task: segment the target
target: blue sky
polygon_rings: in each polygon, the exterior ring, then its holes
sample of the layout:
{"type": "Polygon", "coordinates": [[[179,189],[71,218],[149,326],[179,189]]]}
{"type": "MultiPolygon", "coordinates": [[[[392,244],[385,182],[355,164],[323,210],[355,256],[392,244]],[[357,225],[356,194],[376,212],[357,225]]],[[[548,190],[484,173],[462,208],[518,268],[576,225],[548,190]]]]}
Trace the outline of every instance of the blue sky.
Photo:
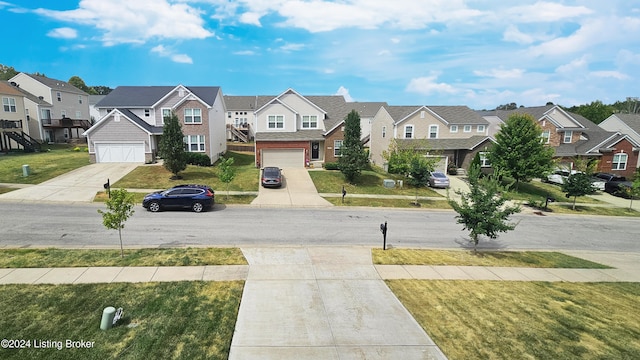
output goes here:
{"type": "Polygon", "coordinates": [[[24,72],[39,72],[56,79],[66,80],[77,74],[89,85],[204,85],[221,86],[224,93],[231,95],[278,95],[290,87],[304,95],[344,94],[349,101],[385,101],[392,105],[466,105],[474,109],[489,109],[511,102],[526,106],[541,106],[549,101],[566,106],[578,105],[597,100],[610,103],[640,94],[640,0],[529,1],[457,0],[156,0],[0,1],[0,15],[4,35],[0,63],[24,72]]]}

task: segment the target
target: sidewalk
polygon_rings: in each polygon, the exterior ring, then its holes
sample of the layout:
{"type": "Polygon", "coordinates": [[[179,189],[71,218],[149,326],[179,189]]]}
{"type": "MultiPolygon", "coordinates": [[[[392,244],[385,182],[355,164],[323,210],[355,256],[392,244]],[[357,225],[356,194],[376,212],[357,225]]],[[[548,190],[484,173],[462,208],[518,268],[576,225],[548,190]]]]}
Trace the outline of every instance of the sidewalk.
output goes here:
{"type": "Polygon", "coordinates": [[[169,281],[219,281],[246,280],[230,352],[229,359],[259,358],[264,359],[331,359],[358,358],[447,359],[384,283],[384,279],[427,279],[452,280],[606,282],[640,282],[640,253],[564,251],[568,254],[615,267],[615,269],[562,269],[450,266],[372,265],[370,248],[362,247],[259,247],[242,249],[249,265],[227,266],[35,268],[19,269],[0,269],[0,285],[17,283],[34,284],[62,284],[169,281]]]}

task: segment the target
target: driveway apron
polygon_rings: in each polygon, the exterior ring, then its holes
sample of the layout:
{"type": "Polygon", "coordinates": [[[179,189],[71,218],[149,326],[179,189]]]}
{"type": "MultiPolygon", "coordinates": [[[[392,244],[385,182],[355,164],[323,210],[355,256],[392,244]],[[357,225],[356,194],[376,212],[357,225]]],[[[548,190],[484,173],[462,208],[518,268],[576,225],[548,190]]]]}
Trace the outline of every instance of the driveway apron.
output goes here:
{"type": "Polygon", "coordinates": [[[13,191],[0,195],[0,199],[9,200],[36,201],[91,202],[98,191],[104,190],[103,184],[108,180],[113,184],[141,164],[134,163],[96,163],[79,168],[42,183],[13,191]]]}
{"type": "Polygon", "coordinates": [[[388,288],[377,272],[371,261],[370,248],[242,248],[243,252],[250,265],[231,347],[229,359],[414,359],[445,359],[444,355],[388,288]]]}
{"type": "Polygon", "coordinates": [[[285,168],[282,170],[283,178],[283,184],[281,188],[268,188],[260,187],[258,196],[253,200],[251,204],[256,206],[275,207],[328,207],[333,205],[321,197],[320,197],[306,168],[285,168]]]}

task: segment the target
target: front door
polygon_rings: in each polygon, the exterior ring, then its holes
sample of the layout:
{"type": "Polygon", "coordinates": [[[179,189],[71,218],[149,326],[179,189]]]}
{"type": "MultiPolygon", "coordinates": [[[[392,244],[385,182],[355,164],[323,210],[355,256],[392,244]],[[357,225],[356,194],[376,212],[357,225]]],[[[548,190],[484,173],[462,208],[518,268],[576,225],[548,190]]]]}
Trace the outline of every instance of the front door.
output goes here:
{"type": "Polygon", "coordinates": [[[319,159],[319,142],[312,142],[311,145],[311,158],[312,160],[316,160],[319,159]]]}

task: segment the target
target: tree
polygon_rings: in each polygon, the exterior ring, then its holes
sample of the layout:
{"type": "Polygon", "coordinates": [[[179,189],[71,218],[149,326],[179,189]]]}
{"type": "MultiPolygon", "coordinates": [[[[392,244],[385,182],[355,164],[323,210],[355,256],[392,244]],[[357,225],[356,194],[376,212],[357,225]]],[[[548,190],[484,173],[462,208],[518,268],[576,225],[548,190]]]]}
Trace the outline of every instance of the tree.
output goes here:
{"type": "Polygon", "coordinates": [[[434,169],[434,161],[429,160],[423,156],[418,155],[413,157],[411,161],[411,165],[410,170],[408,181],[411,185],[415,187],[416,191],[416,196],[415,205],[419,205],[418,198],[418,192],[421,187],[426,187],[429,183],[429,178],[430,174],[434,169]]]}
{"type": "Polygon", "coordinates": [[[105,86],[93,86],[91,87],[92,91],[92,94],[99,95],[107,95],[113,90],[109,87],[105,86]]]}
{"type": "Polygon", "coordinates": [[[512,103],[501,105],[500,104],[497,108],[496,106],[496,110],[513,110],[517,109],[517,104],[513,102],[512,103]]]}
{"type": "Polygon", "coordinates": [[[232,166],[234,162],[234,158],[222,158],[219,165],[219,174],[218,176],[221,181],[226,184],[226,191],[227,193],[226,198],[228,199],[229,184],[235,177],[236,173],[236,169],[232,166]]]}
{"type": "Polygon", "coordinates": [[[572,209],[575,210],[576,200],[578,196],[582,196],[592,194],[596,192],[596,190],[593,186],[590,175],[586,173],[579,172],[569,175],[562,185],[562,190],[567,198],[574,197],[572,209]]]}
{"type": "Polygon", "coordinates": [[[603,104],[601,100],[597,100],[585,105],[581,105],[577,108],[575,112],[583,116],[589,120],[597,124],[601,123],[604,120],[614,113],[614,109],[611,105],[607,105],[603,104]]]}
{"type": "Polygon", "coordinates": [[[345,119],[345,127],[343,144],[341,150],[341,156],[338,161],[341,171],[348,182],[353,183],[358,176],[360,175],[362,170],[365,169],[368,164],[367,154],[366,153],[361,139],[360,116],[356,110],[352,110],[345,119]]]}
{"type": "Polygon", "coordinates": [[[496,135],[496,142],[492,147],[489,154],[489,159],[494,169],[498,169],[515,180],[515,190],[517,191],[520,182],[529,182],[532,178],[544,175],[552,170],[554,149],[543,144],[541,140],[542,130],[533,117],[527,114],[517,113],[511,115],[496,135]]]}
{"type": "Polygon", "coordinates": [[[159,154],[163,159],[163,166],[172,173],[174,174],[172,179],[179,179],[182,177],[177,174],[187,168],[187,158],[184,141],[184,135],[178,117],[172,111],[171,115],[164,118],[163,134],[159,143],[159,154]]]}
{"type": "Polygon", "coordinates": [[[106,201],[107,211],[97,210],[103,217],[103,223],[105,227],[109,229],[118,230],[121,249],[121,257],[124,257],[122,237],[122,229],[124,228],[126,220],[133,215],[134,211],[133,207],[134,205],[133,194],[128,193],[126,189],[117,189],[111,191],[110,199],[106,201]]]}
{"type": "Polygon", "coordinates": [[[481,172],[479,166],[474,166],[469,169],[468,176],[470,188],[470,192],[466,193],[461,190],[456,190],[455,193],[462,197],[459,202],[448,197],[448,202],[458,214],[456,217],[458,223],[464,225],[464,230],[470,230],[471,241],[474,245],[474,252],[477,251],[477,247],[479,240],[479,236],[483,235],[493,239],[497,238],[498,233],[513,230],[517,224],[508,223],[509,216],[520,211],[519,206],[514,206],[506,205],[507,199],[501,194],[505,189],[500,185],[499,176],[495,173],[483,178],[480,177],[481,172]]]}
{"type": "Polygon", "coordinates": [[[78,76],[72,76],[68,81],[68,83],[83,91],[88,94],[95,95],[94,91],[86,85],[84,81],[78,76]]]}
{"type": "Polygon", "coordinates": [[[8,80],[10,79],[19,73],[19,72],[14,69],[13,67],[7,66],[0,64],[0,80],[8,80]]]}

